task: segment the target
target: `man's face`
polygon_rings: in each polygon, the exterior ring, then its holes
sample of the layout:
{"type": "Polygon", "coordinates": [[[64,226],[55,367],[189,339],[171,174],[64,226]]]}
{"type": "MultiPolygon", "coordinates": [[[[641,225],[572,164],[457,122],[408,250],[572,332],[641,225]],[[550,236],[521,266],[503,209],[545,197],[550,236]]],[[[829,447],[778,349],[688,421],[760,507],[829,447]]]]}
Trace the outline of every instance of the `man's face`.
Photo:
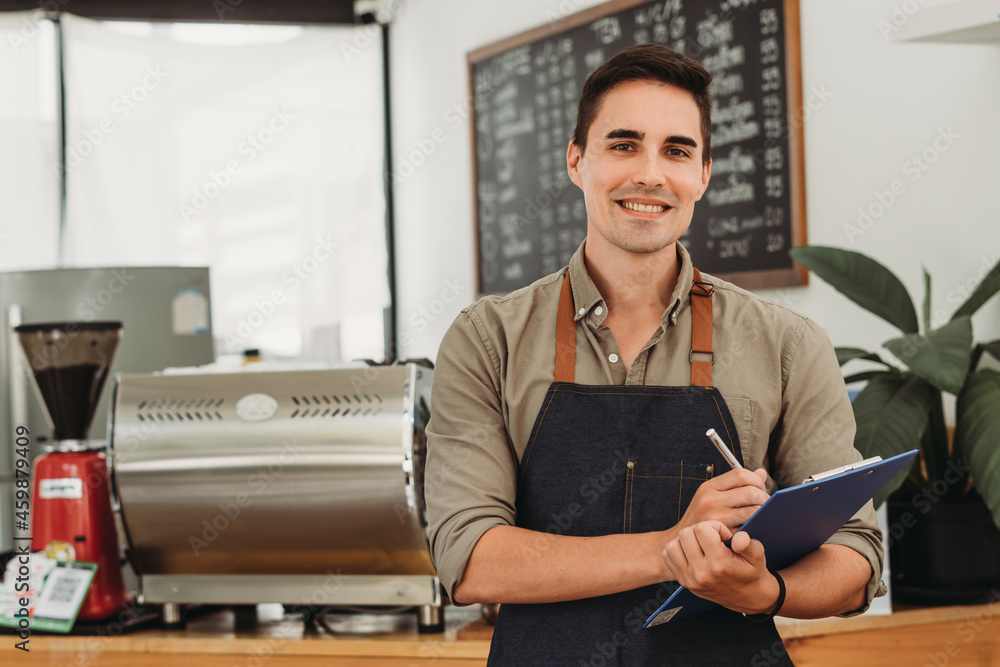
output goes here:
{"type": "Polygon", "coordinates": [[[672,245],[689,227],[695,204],[707,189],[711,166],[702,162],[703,142],[698,108],[691,94],[672,85],[644,81],[620,83],[606,94],[598,114],[588,131],[585,154],[571,141],[567,155],[570,179],[583,190],[588,217],[588,250],[597,250],[596,243],[609,249],[613,246],[632,253],[653,253],[672,245]]]}

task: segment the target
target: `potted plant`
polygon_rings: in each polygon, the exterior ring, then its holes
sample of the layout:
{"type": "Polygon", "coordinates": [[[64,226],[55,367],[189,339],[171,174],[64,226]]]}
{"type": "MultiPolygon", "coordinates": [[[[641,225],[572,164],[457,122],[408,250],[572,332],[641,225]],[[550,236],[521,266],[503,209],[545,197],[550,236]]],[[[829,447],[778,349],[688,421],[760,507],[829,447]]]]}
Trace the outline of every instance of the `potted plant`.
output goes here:
{"type": "Polygon", "coordinates": [[[889,497],[889,537],[894,596],[901,600],[925,603],[983,603],[1000,581],[1000,435],[1000,372],[984,367],[984,353],[1000,360],[1000,339],[976,344],[970,317],[1000,290],[1000,262],[981,280],[964,303],[951,315],[931,309],[931,276],[924,270],[924,296],[920,319],[907,289],[895,274],[875,260],[859,252],[832,247],[808,246],[791,249],[792,257],[857,304],[900,330],[901,335],[882,343],[896,360],[856,347],[836,347],[839,364],[867,362],[866,369],[846,375],[845,383],[867,382],[852,403],[857,424],[855,446],[865,458],[877,455],[886,458],[918,447],[921,455],[875,497],[876,507],[889,497]],[[957,397],[953,440],[945,424],[945,395],[957,397]]]}

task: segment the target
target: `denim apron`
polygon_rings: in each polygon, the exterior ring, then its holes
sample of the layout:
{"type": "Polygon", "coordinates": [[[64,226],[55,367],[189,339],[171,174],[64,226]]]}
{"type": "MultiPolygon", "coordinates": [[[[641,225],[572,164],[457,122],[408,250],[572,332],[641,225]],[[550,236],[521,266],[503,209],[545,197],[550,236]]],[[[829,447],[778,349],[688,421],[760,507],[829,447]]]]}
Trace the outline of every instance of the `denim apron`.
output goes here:
{"type": "MultiPolygon", "coordinates": [[[[530,530],[576,536],[597,536],[615,533],[638,533],[668,529],[680,520],[700,483],[730,469],[704,434],[709,427],[719,432],[742,463],[742,454],[733,419],[719,390],[711,385],[712,357],[712,290],[696,270],[692,296],[692,386],[668,387],[637,385],[594,386],[574,384],[576,328],[568,273],[563,284],[559,302],[555,379],[545,396],[519,467],[516,525],[530,530]]],[[[502,604],[494,631],[488,666],[597,667],[655,665],[792,665],[772,621],[751,622],[738,613],[722,608],[644,629],[640,625],[676,590],[677,582],[666,582],[615,594],[566,602],[538,604],[502,604]]]]}

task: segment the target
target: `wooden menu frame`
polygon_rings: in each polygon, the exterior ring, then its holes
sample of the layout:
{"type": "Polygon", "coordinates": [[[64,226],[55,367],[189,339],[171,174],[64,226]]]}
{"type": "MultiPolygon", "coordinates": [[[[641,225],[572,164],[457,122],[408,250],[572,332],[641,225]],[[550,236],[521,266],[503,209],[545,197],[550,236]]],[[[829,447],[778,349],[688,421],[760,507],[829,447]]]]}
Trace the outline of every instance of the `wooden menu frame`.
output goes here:
{"type": "MultiPolygon", "coordinates": [[[[785,113],[784,118],[788,144],[790,215],[790,248],[806,244],[806,217],[801,52],[799,0],[782,0],[785,59],[785,113]]],[[[611,0],[599,5],[553,20],[548,23],[471,51],[467,56],[467,72],[472,110],[470,117],[471,157],[473,180],[473,218],[475,222],[474,247],[477,292],[480,296],[491,291],[482,289],[481,272],[479,205],[479,174],[476,153],[477,140],[476,121],[476,96],[474,68],[478,63],[518,47],[554,38],[564,32],[649,2],[649,0],[611,0]]],[[[713,272],[718,276],[747,289],[770,288],[803,285],[808,283],[808,274],[803,266],[792,260],[791,268],[725,272],[713,272]]],[[[689,5],[696,0],[687,0],[685,4],[689,5]]],[[[719,0],[711,0],[710,4],[717,4],[719,0]]],[[[541,276],[532,276],[529,282],[541,276]]]]}

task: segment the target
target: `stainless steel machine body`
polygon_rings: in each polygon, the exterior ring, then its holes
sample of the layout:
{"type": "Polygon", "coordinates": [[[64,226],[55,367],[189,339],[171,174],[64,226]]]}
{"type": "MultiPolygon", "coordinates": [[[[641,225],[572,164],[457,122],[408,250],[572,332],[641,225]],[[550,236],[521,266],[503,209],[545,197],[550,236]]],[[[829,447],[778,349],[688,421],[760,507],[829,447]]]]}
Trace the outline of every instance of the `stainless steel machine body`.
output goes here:
{"type": "Polygon", "coordinates": [[[440,585],[428,554],[422,482],[432,369],[413,364],[324,370],[122,375],[117,378],[112,418],[112,469],[131,558],[140,578],[140,591],[146,603],[244,603],[275,602],[311,606],[344,605],[421,606],[421,619],[440,617],[440,585]]]}

